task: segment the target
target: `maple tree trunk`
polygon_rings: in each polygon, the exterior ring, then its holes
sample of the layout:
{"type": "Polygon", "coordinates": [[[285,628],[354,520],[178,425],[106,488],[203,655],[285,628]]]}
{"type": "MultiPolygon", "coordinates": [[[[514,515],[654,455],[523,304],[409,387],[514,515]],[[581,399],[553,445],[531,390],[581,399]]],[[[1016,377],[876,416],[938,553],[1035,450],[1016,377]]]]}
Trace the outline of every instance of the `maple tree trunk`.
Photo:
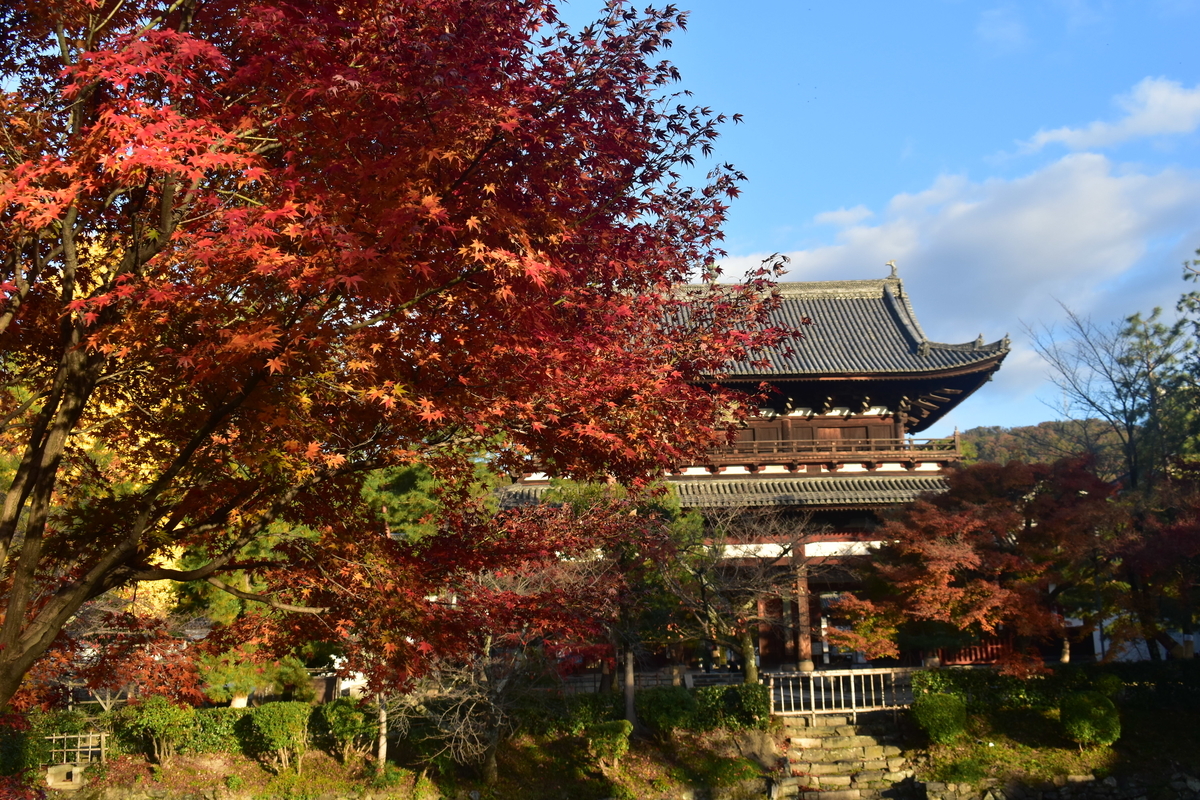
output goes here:
{"type": "Polygon", "coordinates": [[[745,665],[744,670],[744,682],[750,684],[756,684],[760,682],[755,646],[756,624],[749,624],[742,630],[741,643],[745,665]]]}
{"type": "Polygon", "coordinates": [[[378,710],[378,718],[376,752],[376,773],[381,776],[385,773],[388,754],[387,732],[388,720],[387,710],[383,694],[376,695],[378,710]]]}
{"type": "Polygon", "coordinates": [[[624,655],[624,685],[625,719],[636,727],[638,723],[636,714],[635,701],[636,682],[635,675],[635,664],[632,646],[627,646],[624,655]]]}
{"type": "Polygon", "coordinates": [[[498,774],[497,753],[499,744],[497,735],[492,735],[484,756],[482,767],[482,777],[485,784],[489,785],[493,785],[498,782],[498,774]]]}

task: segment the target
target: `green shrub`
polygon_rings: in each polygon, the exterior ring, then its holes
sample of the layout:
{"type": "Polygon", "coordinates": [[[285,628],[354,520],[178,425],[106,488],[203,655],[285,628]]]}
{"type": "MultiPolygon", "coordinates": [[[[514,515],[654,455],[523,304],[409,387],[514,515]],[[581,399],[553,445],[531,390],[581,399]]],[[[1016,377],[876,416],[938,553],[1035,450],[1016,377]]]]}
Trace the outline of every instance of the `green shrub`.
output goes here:
{"type": "Polygon", "coordinates": [[[212,754],[219,753],[244,753],[251,749],[249,743],[252,738],[249,720],[251,709],[245,708],[216,707],[195,710],[192,726],[184,740],[179,743],[179,752],[212,754]]]}
{"type": "Polygon", "coordinates": [[[131,706],[129,726],[131,731],[142,736],[149,743],[152,756],[158,764],[166,764],[174,754],[177,748],[191,733],[194,723],[194,709],[186,706],[179,706],[160,696],[154,696],[144,700],[135,706],[131,706]]]}
{"type": "Polygon", "coordinates": [[[1093,691],[1073,693],[1064,698],[1060,707],[1060,720],[1068,737],[1082,746],[1111,745],[1119,739],[1121,734],[1121,726],[1118,711],[1111,700],[1099,692],[1093,691]]]}
{"type": "Polygon", "coordinates": [[[412,772],[388,761],[380,771],[376,771],[371,781],[371,787],[378,789],[395,789],[412,777],[412,772]]]}
{"type": "Polygon", "coordinates": [[[1124,687],[1124,682],[1117,675],[1110,673],[1101,673],[1094,676],[1091,682],[1092,690],[1102,694],[1110,699],[1115,699],[1124,687]]]}
{"type": "Polygon", "coordinates": [[[918,671],[912,675],[913,697],[937,693],[958,695],[971,711],[985,711],[1006,708],[1027,708],[1045,710],[1056,708],[1068,676],[1050,675],[1025,678],[1001,674],[990,668],[948,668],[944,669],[918,671]]]}
{"type": "Polygon", "coordinates": [[[566,710],[561,721],[556,726],[560,731],[574,735],[579,735],[587,728],[598,723],[621,719],[623,712],[623,695],[613,692],[602,692],[598,693],[584,693],[569,695],[565,698],[566,710]]]}
{"type": "Polygon", "coordinates": [[[34,729],[29,717],[21,714],[6,714],[0,717],[0,776],[19,776],[28,771],[37,768],[44,758],[48,745],[39,733],[34,729]]]}
{"type": "Polygon", "coordinates": [[[315,716],[343,763],[349,762],[361,749],[360,741],[363,737],[373,732],[376,726],[375,721],[370,719],[357,703],[347,698],[340,698],[317,707],[315,716]]]}
{"type": "Polygon", "coordinates": [[[87,716],[79,711],[60,711],[51,713],[33,712],[24,715],[20,714],[0,715],[0,775],[19,775],[50,762],[50,744],[45,737],[52,734],[66,734],[83,733],[90,729],[87,716]]]}
{"type": "Polygon", "coordinates": [[[694,730],[702,731],[711,730],[721,727],[725,712],[725,686],[709,686],[696,688],[693,692],[696,703],[696,711],[693,717],[690,727],[694,730]]]}
{"type": "Polygon", "coordinates": [[[768,687],[763,684],[737,684],[724,687],[725,714],[722,723],[724,727],[734,730],[756,729],[765,730],[769,723],[771,701],[768,687]]]}
{"type": "Polygon", "coordinates": [[[682,686],[661,686],[638,691],[635,696],[635,706],[639,719],[649,728],[656,733],[665,734],[674,729],[686,728],[692,725],[697,711],[697,700],[682,686]]]}
{"type": "Polygon", "coordinates": [[[44,734],[77,734],[87,732],[91,727],[88,716],[80,710],[53,711],[46,714],[38,714],[31,716],[30,723],[44,734]]]}
{"type": "Polygon", "coordinates": [[[144,735],[138,731],[134,731],[131,727],[137,708],[137,704],[130,704],[115,707],[107,711],[102,711],[92,718],[92,722],[97,730],[108,733],[108,754],[113,757],[123,755],[143,754],[146,748],[144,735]]]}
{"type": "Polygon", "coordinates": [[[736,685],[701,687],[694,691],[697,709],[691,727],[696,730],[711,730],[722,727],[732,730],[765,729],[769,723],[770,709],[769,689],[764,684],[734,684],[736,685]]]}
{"type": "Polygon", "coordinates": [[[312,708],[308,703],[292,702],[268,703],[252,709],[250,717],[257,744],[262,752],[272,757],[280,771],[288,769],[291,765],[294,756],[298,772],[307,746],[308,723],[312,708]]]}
{"type": "Polygon", "coordinates": [[[965,733],[966,723],[966,705],[960,696],[951,694],[935,693],[922,695],[915,700],[911,709],[912,718],[928,735],[932,742],[942,744],[953,743],[965,733]]]}
{"type": "Polygon", "coordinates": [[[627,719],[596,723],[583,731],[588,744],[588,753],[599,766],[615,768],[623,755],[629,750],[629,739],[633,726],[627,719]]]}

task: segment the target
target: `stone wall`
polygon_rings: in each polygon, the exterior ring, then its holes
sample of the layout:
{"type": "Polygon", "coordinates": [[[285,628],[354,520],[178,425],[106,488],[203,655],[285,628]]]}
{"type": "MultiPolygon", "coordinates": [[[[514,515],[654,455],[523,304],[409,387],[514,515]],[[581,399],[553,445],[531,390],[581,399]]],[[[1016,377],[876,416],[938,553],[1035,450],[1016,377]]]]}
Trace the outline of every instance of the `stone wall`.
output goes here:
{"type": "Polygon", "coordinates": [[[928,800],[1200,800],[1200,778],[1178,773],[1167,778],[1156,780],[1140,777],[1119,779],[1112,776],[1100,780],[1091,775],[1077,776],[1062,776],[1051,783],[1039,785],[1025,785],[1017,783],[1000,784],[994,781],[985,781],[977,785],[929,782],[924,785],[928,800]]]}

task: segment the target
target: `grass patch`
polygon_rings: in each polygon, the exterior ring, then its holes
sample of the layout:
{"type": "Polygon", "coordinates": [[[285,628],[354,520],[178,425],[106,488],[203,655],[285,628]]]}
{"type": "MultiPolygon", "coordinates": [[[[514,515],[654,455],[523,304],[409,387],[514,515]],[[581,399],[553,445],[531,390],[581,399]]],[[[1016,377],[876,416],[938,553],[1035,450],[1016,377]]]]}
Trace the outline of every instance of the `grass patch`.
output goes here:
{"type": "Polygon", "coordinates": [[[1157,780],[1181,770],[1192,774],[1200,773],[1200,728],[1188,710],[1143,702],[1127,702],[1120,706],[1123,735],[1113,747],[1081,747],[1066,737],[1057,710],[1009,709],[970,715],[965,739],[950,745],[929,745],[926,758],[918,763],[918,779],[962,783],[977,783],[985,779],[1018,780],[1032,784],[1051,781],[1057,776],[1092,774],[1102,777],[1110,775],[1134,775],[1157,780]]]}
{"type": "Polygon", "coordinates": [[[301,800],[329,795],[351,795],[369,782],[370,775],[365,772],[362,764],[344,765],[323,752],[311,751],[304,758],[303,773],[299,775],[292,769],[279,774],[265,768],[259,761],[240,754],[219,754],[188,756],[178,756],[166,767],[148,764],[144,758],[125,755],[110,759],[100,773],[87,775],[88,783],[162,791],[176,797],[199,796],[212,790],[215,776],[226,789],[259,797],[286,797],[301,800]]]}
{"type": "Polygon", "coordinates": [[[973,715],[968,719],[967,734],[961,741],[951,744],[931,745],[928,750],[928,761],[920,770],[919,779],[974,783],[987,779],[1014,779],[1033,784],[1051,781],[1057,776],[1089,774],[1108,774],[1116,766],[1118,755],[1112,748],[1081,749],[1062,734],[1057,710],[1009,709],[986,714],[973,715]]]}
{"type": "MultiPolygon", "coordinates": [[[[424,800],[430,797],[461,797],[477,791],[481,800],[595,800],[662,800],[678,798],[682,789],[700,787],[733,787],[743,781],[760,777],[765,771],[754,761],[738,756],[730,737],[719,732],[702,733],[679,732],[660,740],[634,740],[617,768],[601,768],[588,756],[586,740],[581,736],[519,736],[503,746],[498,754],[499,780],[495,785],[485,785],[474,770],[443,764],[440,771],[431,769],[424,775],[418,766],[392,767],[385,787],[390,796],[407,800],[424,800]]],[[[212,790],[216,774],[227,789],[258,798],[293,798],[303,800],[332,796],[350,796],[372,787],[374,774],[372,762],[344,765],[323,752],[311,751],[305,757],[301,775],[290,769],[277,775],[257,761],[240,755],[179,756],[165,768],[147,764],[143,758],[121,757],[108,763],[104,784],[167,792],[174,797],[196,796],[212,790]]]]}
{"type": "Polygon", "coordinates": [[[444,795],[474,791],[487,800],[560,800],[564,797],[581,800],[602,800],[607,797],[622,800],[649,800],[678,797],[682,789],[698,787],[730,787],[762,775],[764,769],[751,760],[726,753],[719,735],[678,732],[664,739],[632,741],[629,751],[615,769],[598,769],[587,756],[583,737],[550,737],[520,736],[510,742],[498,755],[499,779],[496,785],[486,786],[464,771],[434,779],[444,795]]]}

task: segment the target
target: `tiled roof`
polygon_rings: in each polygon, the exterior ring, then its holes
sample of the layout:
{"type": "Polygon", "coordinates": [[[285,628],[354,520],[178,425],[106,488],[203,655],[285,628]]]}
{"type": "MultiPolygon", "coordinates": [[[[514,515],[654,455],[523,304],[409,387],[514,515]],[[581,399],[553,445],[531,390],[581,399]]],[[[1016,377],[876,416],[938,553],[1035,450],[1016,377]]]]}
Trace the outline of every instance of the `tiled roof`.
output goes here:
{"type": "Polygon", "coordinates": [[[891,277],[878,280],[790,283],[777,285],[783,301],[773,318],[785,327],[802,328],[804,339],[791,345],[791,353],[780,350],[766,354],[774,369],[766,371],[744,364],[733,365],[730,377],[777,377],[784,373],[802,378],[810,375],[924,373],[961,368],[990,361],[1008,352],[1008,338],[988,344],[980,339],[973,343],[953,344],[929,342],[918,323],[900,279],[891,277]],[[812,320],[812,325],[801,325],[805,317],[812,320]]]}
{"type": "Polygon", "coordinates": [[[910,502],[922,493],[946,491],[945,479],[934,476],[907,477],[856,476],[852,477],[813,477],[772,480],[762,479],[680,481],[673,483],[682,507],[753,506],[843,506],[888,505],[910,502]]]}
{"type": "MultiPolygon", "coordinates": [[[[863,476],[850,477],[807,477],[799,478],[672,481],[682,507],[689,508],[744,506],[873,506],[906,503],[923,493],[945,491],[945,479],[935,476],[863,476]]],[[[523,485],[517,484],[500,489],[501,506],[507,508],[537,503],[549,487],[545,485],[523,485]]]]}

